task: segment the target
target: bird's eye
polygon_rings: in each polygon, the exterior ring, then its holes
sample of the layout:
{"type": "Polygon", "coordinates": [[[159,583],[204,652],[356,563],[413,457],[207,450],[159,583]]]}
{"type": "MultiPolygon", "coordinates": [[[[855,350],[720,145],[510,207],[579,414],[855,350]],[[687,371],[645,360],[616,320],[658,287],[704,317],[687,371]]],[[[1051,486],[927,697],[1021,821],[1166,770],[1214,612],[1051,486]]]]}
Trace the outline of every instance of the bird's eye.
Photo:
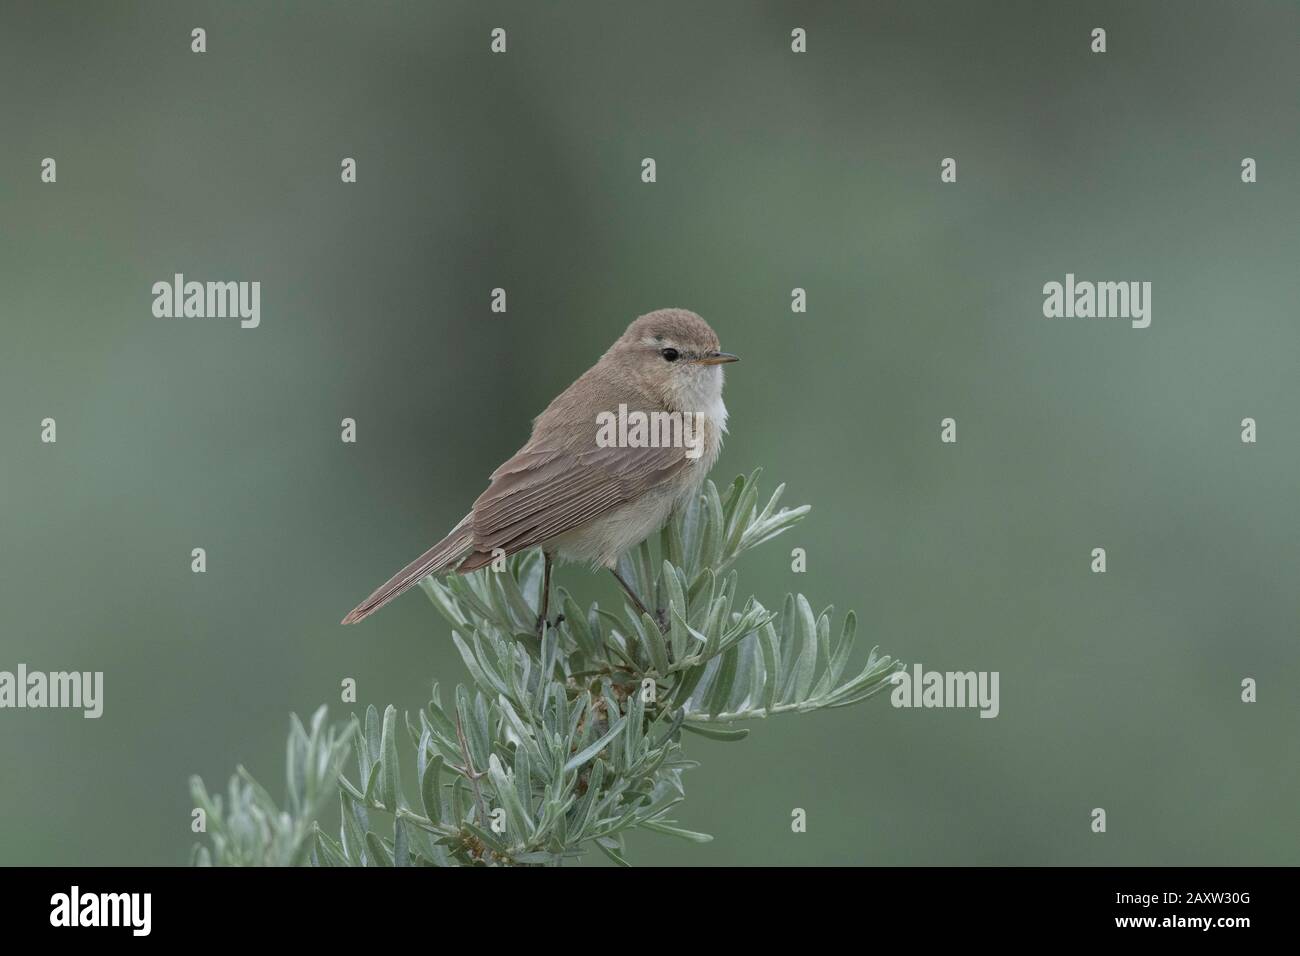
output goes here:
{"type": "Polygon", "coordinates": [[[666,361],[673,362],[678,359],[679,355],[678,351],[673,348],[665,348],[661,350],[661,354],[666,361]]]}

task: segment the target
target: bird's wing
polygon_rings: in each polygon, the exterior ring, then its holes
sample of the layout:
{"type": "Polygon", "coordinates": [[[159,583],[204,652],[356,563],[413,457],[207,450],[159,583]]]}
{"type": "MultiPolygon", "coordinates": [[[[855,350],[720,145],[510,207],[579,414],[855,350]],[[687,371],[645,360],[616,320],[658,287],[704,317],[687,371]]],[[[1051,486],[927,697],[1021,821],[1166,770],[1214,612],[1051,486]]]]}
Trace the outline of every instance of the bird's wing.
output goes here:
{"type": "Polygon", "coordinates": [[[465,572],[490,562],[493,549],[500,548],[508,555],[541,544],[638,497],[692,464],[682,447],[637,448],[617,447],[589,447],[579,452],[560,448],[547,449],[527,446],[494,472],[491,485],[475,503],[472,512],[475,550],[458,569],[465,572]]]}

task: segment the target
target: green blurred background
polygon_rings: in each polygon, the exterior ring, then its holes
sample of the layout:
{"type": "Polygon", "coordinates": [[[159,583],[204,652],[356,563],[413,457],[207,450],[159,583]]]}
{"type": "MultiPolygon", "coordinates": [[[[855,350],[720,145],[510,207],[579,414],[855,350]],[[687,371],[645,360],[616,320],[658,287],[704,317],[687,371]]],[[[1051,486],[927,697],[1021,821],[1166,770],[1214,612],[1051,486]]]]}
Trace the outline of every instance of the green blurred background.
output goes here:
{"type": "MultiPolygon", "coordinates": [[[[281,797],[286,716],[338,701],[339,680],[356,677],[362,705],[420,707],[431,679],[463,680],[463,667],[431,605],[415,592],[356,629],[337,624],[353,603],[448,530],[527,433],[530,420],[640,313],[666,305],[697,309],[744,360],[727,377],[732,428],[715,479],[759,466],[815,510],[799,529],[744,560],[741,584],[772,604],[789,588],[862,615],[858,641],[933,669],[1001,671],[1001,713],[893,710],[884,696],[859,707],[759,723],[740,745],[694,739],[682,824],[716,834],[709,846],[635,835],[632,859],[657,864],[1297,864],[1300,860],[1297,441],[1297,6],[1279,3],[843,3],[7,3],[0,10],[0,536],[0,668],[105,670],[105,715],[97,722],[68,711],[0,711],[0,863],[170,864],[189,859],[189,773],[218,786],[241,761],[281,797]],[[153,318],[150,285],[179,271],[194,279],[262,281],[262,324],[153,318]],[[1153,282],[1153,323],[1043,319],[1041,286],[1065,277],[1153,282]],[[489,55],[489,30],[507,28],[509,53],[489,55]],[[1107,28],[1109,53],[1088,52],[1092,27],[1107,28]],[[1260,680],[1257,705],[1238,701],[1245,676],[1260,680]],[[939,183],[940,159],[958,159],[958,183],[939,183]],[[958,445],[938,441],[944,416],[958,419],[958,445]],[[57,445],[38,442],[43,417],[58,419],[57,445]],[[1089,552],[1106,547],[1109,573],[1089,573],[1089,552]],[[1259,421],[1259,444],[1239,442],[1244,416],[1259,421]],[[359,182],[339,182],[342,157],[358,159],[359,182]],[[358,420],[358,444],[339,442],[342,417],[358,420]],[[808,549],[808,574],[790,573],[793,546],[808,549]],[[207,548],[209,572],[190,573],[191,548],[207,548]],[[1090,833],[1091,808],[1107,808],[1108,833],[1090,833]],[[1239,181],[1243,156],[1258,160],[1259,183],[1239,181]],[[508,289],[508,314],[488,311],[495,286],[508,289]],[[808,289],[808,314],[790,313],[793,287],[808,289]],[[793,27],[808,30],[808,54],[789,52],[793,27]],[[791,808],[808,810],[808,833],[790,833],[791,808]],[[44,156],[57,158],[58,184],[39,182],[44,156]],[[658,183],[639,182],[643,156],[657,159],[658,183]],[[208,30],[208,53],[189,52],[194,26],[208,30]]],[[[582,599],[616,600],[610,577],[569,567],[559,579],[582,599]]]]}

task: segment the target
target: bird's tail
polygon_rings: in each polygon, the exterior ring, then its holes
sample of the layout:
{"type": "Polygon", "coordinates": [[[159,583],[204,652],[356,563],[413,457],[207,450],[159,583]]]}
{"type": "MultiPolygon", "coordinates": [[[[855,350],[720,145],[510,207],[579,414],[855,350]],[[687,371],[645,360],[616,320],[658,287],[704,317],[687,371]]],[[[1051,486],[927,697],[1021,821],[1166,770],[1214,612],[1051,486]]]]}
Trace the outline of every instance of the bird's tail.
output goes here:
{"type": "Polygon", "coordinates": [[[455,567],[473,548],[472,515],[467,515],[444,539],[409,564],[376,590],[360,604],[346,615],[341,624],[346,625],[361,621],[418,583],[426,576],[445,572],[455,567]]]}

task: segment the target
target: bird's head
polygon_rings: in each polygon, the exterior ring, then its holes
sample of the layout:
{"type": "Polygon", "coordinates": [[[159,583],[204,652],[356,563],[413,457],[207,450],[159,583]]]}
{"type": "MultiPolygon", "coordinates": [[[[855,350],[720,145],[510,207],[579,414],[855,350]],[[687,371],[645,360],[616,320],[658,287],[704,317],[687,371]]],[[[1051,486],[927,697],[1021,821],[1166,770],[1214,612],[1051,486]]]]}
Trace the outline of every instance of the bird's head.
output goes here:
{"type": "Polygon", "coordinates": [[[700,316],[688,310],[672,308],[655,311],[638,317],[610,350],[626,368],[677,408],[694,409],[720,395],[723,377],[721,365],[739,360],[736,355],[721,351],[718,336],[700,316]]]}

